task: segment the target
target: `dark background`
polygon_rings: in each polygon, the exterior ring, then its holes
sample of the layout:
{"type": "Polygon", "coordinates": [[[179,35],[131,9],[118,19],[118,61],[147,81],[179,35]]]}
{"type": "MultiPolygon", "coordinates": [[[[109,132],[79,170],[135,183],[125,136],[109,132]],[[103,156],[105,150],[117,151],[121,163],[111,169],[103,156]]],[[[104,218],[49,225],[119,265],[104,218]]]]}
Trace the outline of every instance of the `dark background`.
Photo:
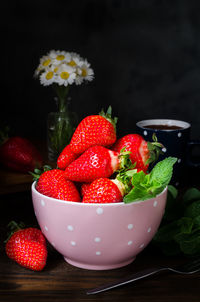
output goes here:
{"type": "Polygon", "coordinates": [[[46,138],[46,119],[48,112],[56,110],[54,95],[51,87],[44,87],[33,76],[35,70],[39,63],[39,59],[51,49],[73,51],[88,59],[95,73],[95,80],[89,83],[71,87],[71,109],[77,112],[80,120],[87,115],[98,113],[102,107],[106,108],[112,105],[114,115],[119,117],[118,126],[118,135],[134,132],[136,120],[155,118],[168,118],[185,120],[192,123],[192,138],[199,139],[200,125],[199,121],[200,105],[200,2],[189,0],[96,0],[53,0],[29,1],[25,0],[11,1],[1,1],[1,49],[2,53],[1,62],[2,79],[1,102],[1,123],[9,125],[13,133],[32,138],[46,138]]]}

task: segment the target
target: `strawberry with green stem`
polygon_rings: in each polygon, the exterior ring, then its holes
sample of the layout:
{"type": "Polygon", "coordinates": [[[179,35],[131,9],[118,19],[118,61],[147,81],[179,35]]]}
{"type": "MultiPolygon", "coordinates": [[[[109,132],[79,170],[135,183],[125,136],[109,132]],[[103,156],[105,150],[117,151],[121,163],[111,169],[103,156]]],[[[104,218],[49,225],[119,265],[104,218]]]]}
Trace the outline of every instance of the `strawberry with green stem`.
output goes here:
{"type": "Polygon", "coordinates": [[[119,172],[116,177],[115,179],[103,178],[99,178],[94,180],[87,189],[83,197],[82,203],[114,203],[121,202],[123,201],[123,197],[130,191],[132,187],[131,184],[131,179],[136,172],[137,174],[137,169],[127,170],[125,168],[124,172],[119,172]]]}
{"type": "Polygon", "coordinates": [[[158,158],[160,153],[162,155],[162,151],[163,145],[157,141],[156,135],[153,135],[153,142],[147,142],[141,135],[137,134],[128,134],[117,140],[113,146],[112,145],[112,150],[119,152],[124,147],[126,151],[130,151],[130,158],[133,164],[136,163],[135,168],[139,169],[138,170],[138,171],[143,170],[141,171],[147,172],[148,168],[149,168],[149,164],[155,162],[158,158]]]}
{"type": "Polygon", "coordinates": [[[173,167],[177,160],[177,158],[173,157],[168,157],[163,160],[157,163],[151,171],[151,172],[147,174],[142,170],[137,173],[137,169],[128,170],[120,171],[117,175],[115,179],[102,178],[94,180],[91,184],[86,192],[83,197],[83,203],[114,203],[119,202],[130,203],[136,201],[146,200],[155,197],[163,191],[167,186],[170,183],[173,172],[173,167]]]}
{"type": "Polygon", "coordinates": [[[6,243],[5,249],[7,256],[11,259],[15,261],[20,265],[26,268],[36,271],[41,271],[45,267],[47,258],[47,252],[46,241],[44,236],[40,230],[36,228],[29,228],[21,229],[22,226],[17,224],[13,221],[9,225],[12,231],[12,233],[6,243]]]}
{"type": "Polygon", "coordinates": [[[93,146],[98,145],[106,147],[113,145],[116,140],[116,128],[117,118],[112,118],[111,116],[112,110],[110,106],[105,114],[103,110],[97,115],[92,115],[88,116],[82,120],[76,129],[73,135],[70,143],[70,147],[73,152],[80,155],[90,147],[93,146]]]}
{"type": "Polygon", "coordinates": [[[85,182],[89,183],[98,178],[105,177],[109,177],[115,172],[123,168],[131,167],[132,165],[129,158],[129,151],[124,151],[122,148],[121,152],[116,152],[108,149],[102,146],[93,146],[89,148],[79,157],[74,161],[65,169],[64,176],[68,180],[80,182],[85,182]]]}

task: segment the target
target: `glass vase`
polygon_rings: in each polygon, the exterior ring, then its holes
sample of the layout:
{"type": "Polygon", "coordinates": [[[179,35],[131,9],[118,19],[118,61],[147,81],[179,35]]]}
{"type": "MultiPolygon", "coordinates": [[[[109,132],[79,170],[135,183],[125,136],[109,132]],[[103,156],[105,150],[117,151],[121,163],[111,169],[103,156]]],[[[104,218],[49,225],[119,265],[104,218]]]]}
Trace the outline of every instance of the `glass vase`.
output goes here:
{"type": "Polygon", "coordinates": [[[70,141],[75,129],[77,125],[77,117],[75,113],[67,111],[63,112],[52,112],[48,114],[47,121],[47,141],[48,155],[48,159],[53,162],[57,161],[57,159],[59,155],[66,145],[68,145],[70,141]]]}

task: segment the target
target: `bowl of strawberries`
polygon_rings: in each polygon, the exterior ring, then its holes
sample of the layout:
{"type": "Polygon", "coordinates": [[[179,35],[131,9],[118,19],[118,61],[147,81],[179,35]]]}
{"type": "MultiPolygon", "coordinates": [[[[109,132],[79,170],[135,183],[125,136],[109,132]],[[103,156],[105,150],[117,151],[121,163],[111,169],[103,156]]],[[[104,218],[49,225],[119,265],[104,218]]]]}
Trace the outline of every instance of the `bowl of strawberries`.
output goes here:
{"type": "Polygon", "coordinates": [[[117,140],[116,134],[115,119],[111,118],[110,107],[107,113],[102,112],[98,115],[88,116],[82,120],[76,129],[69,144],[64,149],[59,156],[57,162],[57,168],[44,171],[32,185],[32,199],[36,217],[43,233],[52,246],[63,255],[64,259],[69,263],[80,268],[99,270],[113,269],[124,266],[132,262],[135,258],[151,241],[159,226],[164,213],[167,196],[167,186],[170,182],[176,158],[169,157],[159,162],[149,171],[149,162],[157,156],[160,145],[156,140],[152,143],[146,142],[139,134],[129,134],[117,140]]]}

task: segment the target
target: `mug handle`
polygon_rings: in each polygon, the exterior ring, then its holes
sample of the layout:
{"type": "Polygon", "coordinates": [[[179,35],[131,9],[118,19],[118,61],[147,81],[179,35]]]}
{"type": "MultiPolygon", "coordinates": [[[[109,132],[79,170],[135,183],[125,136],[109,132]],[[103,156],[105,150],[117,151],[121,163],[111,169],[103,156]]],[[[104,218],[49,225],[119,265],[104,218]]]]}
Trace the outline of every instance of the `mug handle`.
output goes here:
{"type": "Polygon", "coordinates": [[[190,155],[192,151],[193,148],[197,146],[200,146],[200,140],[191,140],[193,141],[189,141],[188,144],[188,150],[187,165],[191,167],[197,168],[200,167],[200,162],[198,163],[193,162],[191,159],[190,155]]]}

